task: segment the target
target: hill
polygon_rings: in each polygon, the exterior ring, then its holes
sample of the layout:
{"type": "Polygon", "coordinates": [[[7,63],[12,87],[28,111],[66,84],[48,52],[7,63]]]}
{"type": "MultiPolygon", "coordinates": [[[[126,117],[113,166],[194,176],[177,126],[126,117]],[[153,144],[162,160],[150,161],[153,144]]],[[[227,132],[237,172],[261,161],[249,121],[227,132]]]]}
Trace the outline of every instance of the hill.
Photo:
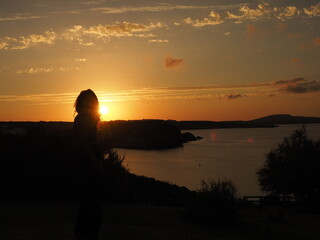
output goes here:
{"type": "Polygon", "coordinates": [[[256,119],[248,121],[182,121],[168,120],[173,124],[177,126],[180,130],[203,129],[211,129],[232,128],[271,128],[275,127],[279,124],[301,124],[320,123],[320,117],[312,117],[294,116],[287,114],[278,114],[276,115],[271,115],[256,119]]]}
{"type": "Polygon", "coordinates": [[[260,118],[250,121],[248,122],[255,124],[305,124],[316,123],[320,123],[320,117],[310,117],[298,116],[294,116],[287,114],[275,114],[277,115],[272,115],[260,118]]]}

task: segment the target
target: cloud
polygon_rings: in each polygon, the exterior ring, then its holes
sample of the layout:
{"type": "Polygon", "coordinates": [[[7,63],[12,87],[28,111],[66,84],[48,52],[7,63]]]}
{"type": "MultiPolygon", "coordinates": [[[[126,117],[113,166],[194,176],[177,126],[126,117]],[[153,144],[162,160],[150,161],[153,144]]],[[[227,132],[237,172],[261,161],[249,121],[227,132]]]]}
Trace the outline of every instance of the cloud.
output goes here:
{"type": "Polygon", "coordinates": [[[301,60],[298,58],[293,58],[289,61],[292,63],[299,63],[301,60]]]}
{"type": "Polygon", "coordinates": [[[193,21],[190,17],[185,19],[184,18],[184,22],[191,25],[195,27],[201,27],[211,25],[217,25],[223,23],[224,21],[219,13],[215,12],[216,11],[211,11],[209,15],[210,16],[205,18],[201,20],[198,19],[194,20],[193,21]]]}
{"type": "Polygon", "coordinates": [[[167,43],[170,41],[168,40],[167,40],[163,39],[165,40],[161,39],[152,39],[148,41],[151,43],[167,43]]]}
{"type": "MultiPolygon", "coordinates": [[[[133,12],[156,12],[179,11],[206,10],[215,12],[216,11],[223,11],[218,15],[222,16],[221,20],[224,22],[226,20],[233,20],[237,23],[247,20],[251,20],[255,21],[264,18],[268,19],[275,18],[284,21],[298,16],[305,17],[315,17],[320,15],[319,8],[320,10],[320,3],[306,8],[302,8],[292,5],[280,7],[275,7],[268,3],[261,3],[254,7],[250,7],[251,4],[247,3],[240,3],[232,4],[228,3],[224,4],[200,5],[187,5],[163,3],[152,6],[127,6],[111,7],[106,1],[94,0],[84,1],[78,2],[82,5],[81,9],[71,10],[61,10],[52,11],[53,14],[82,14],[90,12],[95,12],[101,14],[121,14],[133,12]],[[97,6],[105,3],[110,6],[97,6]],[[232,10],[237,8],[237,12],[232,10]]],[[[196,27],[209,25],[217,25],[217,21],[212,20],[211,17],[207,17],[202,20],[193,20],[190,18],[185,18],[193,21],[197,21],[200,23],[195,25],[196,27]]]]}
{"type": "Polygon", "coordinates": [[[20,49],[26,49],[34,45],[43,44],[50,45],[54,44],[54,43],[57,38],[57,34],[51,31],[47,31],[43,34],[33,34],[25,36],[21,36],[16,38],[14,37],[5,37],[1,39],[0,40],[0,49],[9,49],[13,50],[20,49]]]}
{"type": "Polygon", "coordinates": [[[167,55],[164,60],[165,67],[168,68],[177,68],[183,65],[185,61],[183,60],[185,59],[176,59],[171,57],[167,55]]]}
{"type": "Polygon", "coordinates": [[[235,19],[239,21],[246,20],[256,20],[264,18],[276,18],[282,20],[290,19],[291,18],[298,16],[301,14],[301,10],[294,6],[288,6],[279,8],[275,7],[271,7],[270,4],[266,3],[260,3],[257,8],[251,8],[247,6],[244,6],[239,9],[240,15],[235,14],[227,11],[227,15],[226,19],[235,19]]]}
{"type": "MultiPolygon", "coordinates": [[[[170,100],[174,99],[181,100],[215,99],[220,99],[223,97],[228,97],[230,90],[237,91],[246,86],[249,93],[252,88],[251,94],[257,90],[258,88],[262,90],[261,86],[256,84],[251,84],[247,85],[240,85],[218,86],[211,85],[203,86],[193,86],[171,87],[145,88],[137,89],[121,92],[114,92],[114,93],[103,91],[95,91],[98,97],[100,102],[134,101],[157,100],[170,100]]],[[[74,93],[46,94],[20,95],[0,95],[0,101],[5,102],[14,102],[21,101],[25,103],[42,104],[72,104],[79,92],[74,93]]]]}
{"type": "Polygon", "coordinates": [[[288,92],[297,93],[301,93],[316,92],[320,91],[320,83],[315,81],[311,81],[299,83],[291,85],[287,85],[284,90],[288,92]]]}
{"type": "Polygon", "coordinates": [[[301,77],[300,78],[288,79],[284,79],[273,82],[274,85],[280,85],[294,83],[303,82],[307,81],[307,80],[301,77]]]}
{"type": "MultiPolygon", "coordinates": [[[[120,92],[115,92],[97,91],[96,93],[100,102],[136,101],[157,100],[170,100],[174,99],[179,100],[218,99],[228,99],[233,100],[243,97],[258,96],[256,95],[269,97],[281,94],[306,94],[320,91],[320,82],[303,78],[297,78],[293,79],[285,79],[271,82],[253,83],[242,85],[205,85],[191,86],[169,87],[145,88],[136,89],[120,92]],[[230,92],[234,92],[234,94],[230,94],[230,92]]],[[[77,92],[50,94],[16,95],[0,95],[0,102],[14,102],[21,101],[25,103],[42,104],[72,104],[79,93],[77,92]]],[[[56,71],[59,68],[55,68],[56,71]]]]}
{"type": "Polygon", "coordinates": [[[26,70],[21,70],[17,71],[17,74],[27,73],[29,74],[44,73],[48,73],[53,71],[53,67],[46,68],[40,67],[32,67],[26,70]]]}
{"type": "Polygon", "coordinates": [[[86,28],[81,25],[76,25],[66,30],[62,37],[66,39],[78,41],[79,45],[87,45],[85,46],[93,45],[94,40],[99,39],[105,41],[109,41],[111,37],[139,37],[143,38],[152,37],[156,37],[151,31],[157,28],[165,28],[166,26],[160,22],[147,24],[143,24],[123,21],[125,22],[117,22],[114,24],[104,25],[100,24],[92,26],[86,28]]]}
{"type": "Polygon", "coordinates": [[[289,66],[290,65],[293,67],[298,68],[296,67],[301,67],[302,64],[302,60],[300,58],[294,57],[295,58],[291,58],[289,62],[289,66]]]}
{"type": "Polygon", "coordinates": [[[189,5],[178,5],[164,4],[160,4],[162,5],[152,6],[132,7],[116,7],[118,8],[112,7],[106,7],[92,8],[89,10],[93,11],[97,11],[101,12],[105,14],[118,14],[130,12],[160,12],[164,11],[181,10],[186,10],[203,9],[207,9],[210,7],[209,6],[189,5]]]}
{"type": "Polygon", "coordinates": [[[269,5],[270,4],[264,3],[261,4],[260,3],[256,9],[252,9],[247,6],[244,6],[240,7],[239,11],[241,14],[239,15],[232,13],[228,11],[226,14],[227,14],[226,19],[231,19],[242,20],[247,19],[252,20],[256,20],[265,16],[266,15],[270,14],[272,11],[272,10],[269,5]]]}
{"type": "Polygon", "coordinates": [[[298,16],[302,15],[301,14],[301,12],[297,7],[293,6],[288,6],[282,9],[274,8],[274,13],[277,18],[281,20],[284,20],[289,19],[298,16]]]}
{"type": "Polygon", "coordinates": [[[7,41],[1,41],[0,44],[0,50],[3,49],[7,49],[9,44],[7,41]]]}
{"type": "MultiPolygon", "coordinates": [[[[157,28],[166,28],[167,26],[159,22],[155,23],[144,24],[129,22],[123,21],[125,22],[117,22],[114,24],[106,25],[100,24],[92,26],[87,27],[87,28],[81,25],[75,25],[61,33],[57,33],[52,31],[47,31],[43,34],[31,34],[26,36],[12,37],[6,37],[0,38],[0,50],[11,50],[26,49],[36,45],[52,45],[59,39],[77,41],[80,45],[89,46],[94,44],[94,40],[101,39],[107,41],[112,37],[139,37],[143,38],[152,37],[156,37],[151,31],[157,28]]],[[[165,42],[168,40],[163,40],[161,41],[165,42]]]]}
{"type": "Polygon", "coordinates": [[[227,96],[229,100],[230,99],[231,100],[240,98],[245,97],[246,97],[246,95],[240,94],[231,94],[227,96]]]}
{"type": "MultiPolygon", "coordinates": [[[[66,6],[64,4],[64,8],[53,11],[50,13],[57,14],[81,14],[91,12],[102,14],[119,14],[135,12],[157,12],[180,11],[205,10],[218,9],[223,10],[237,8],[243,5],[238,3],[234,4],[227,3],[225,4],[203,5],[199,4],[193,5],[185,5],[177,4],[161,3],[154,5],[157,1],[143,1],[153,5],[142,6],[136,6],[139,4],[132,4],[132,6],[123,6],[111,7],[109,2],[116,2],[120,3],[122,1],[116,0],[104,0],[106,1],[100,0],[88,1],[84,1],[78,2],[82,5],[81,8],[74,10],[65,10],[66,6]],[[101,5],[105,2],[105,6],[97,6],[97,5],[101,5]],[[88,5],[90,7],[84,7],[88,5]],[[96,5],[95,7],[92,6],[96,5]]],[[[128,1],[128,3],[133,3],[133,1],[128,1]]],[[[74,6],[74,4],[71,5],[74,6]]]]}
{"type": "Polygon", "coordinates": [[[85,58],[78,58],[74,59],[76,62],[85,62],[88,60],[85,58]]]}
{"type": "Polygon", "coordinates": [[[252,24],[247,24],[246,27],[247,39],[249,39],[249,40],[255,37],[257,32],[257,28],[252,24]]]}
{"type": "Polygon", "coordinates": [[[320,37],[316,37],[318,38],[312,39],[312,40],[308,42],[304,42],[299,45],[299,49],[302,50],[309,50],[320,46],[320,37]]]}
{"type": "Polygon", "coordinates": [[[57,37],[56,33],[51,31],[46,31],[44,35],[42,35],[32,34],[26,37],[22,36],[18,41],[24,46],[28,46],[41,43],[44,44],[49,44],[49,45],[53,44],[57,37]]]}
{"type": "Polygon", "coordinates": [[[293,93],[297,94],[315,92],[320,92],[320,82],[315,80],[310,80],[303,78],[296,78],[294,79],[286,79],[277,81],[273,83],[275,85],[279,87],[279,91],[282,92],[289,93],[293,93]]]}
{"type": "Polygon", "coordinates": [[[16,16],[4,17],[0,18],[0,21],[24,21],[28,20],[37,19],[45,18],[48,16],[35,16],[19,15],[14,15],[16,16]]]}
{"type": "Polygon", "coordinates": [[[35,74],[44,73],[48,73],[56,71],[60,72],[73,71],[77,71],[82,70],[78,67],[32,67],[27,69],[21,70],[19,70],[15,73],[20,74],[35,74]]]}
{"type": "Polygon", "coordinates": [[[320,3],[317,4],[313,6],[310,6],[310,8],[305,8],[303,9],[305,14],[311,17],[313,17],[320,16],[320,3]]]}
{"type": "Polygon", "coordinates": [[[151,23],[148,25],[146,25],[138,23],[125,22],[119,23],[121,22],[116,22],[115,24],[111,25],[101,25],[101,24],[84,29],[83,30],[84,33],[87,34],[97,35],[99,37],[115,37],[132,36],[143,37],[148,35],[138,34],[135,33],[147,32],[152,30],[156,28],[160,28],[165,26],[164,25],[158,22],[159,23],[151,23]]]}
{"type": "MultiPolygon", "coordinates": [[[[273,7],[268,3],[261,3],[255,8],[249,7],[247,4],[241,5],[237,12],[233,12],[229,11],[221,12],[211,11],[209,17],[205,17],[204,19],[200,20],[199,19],[193,20],[189,17],[184,19],[184,22],[191,25],[195,27],[201,27],[209,25],[217,25],[226,22],[230,21],[236,23],[241,23],[244,21],[255,21],[263,19],[277,19],[283,21],[294,18],[299,17],[315,17],[320,16],[320,2],[316,5],[309,8],[300,8],[296,6],[273,7]]],[[[280,26],[280,31],[284,29],[284,25],[280,26]]]]}
{"type": "Polygon", "coordinates": [[[99,5],[103,3],[105,1],[98,1],[92,0],[94,1],[81,1],[80,4],[87,5],[99,5]]]}
{"type": "Polygon", "coordinates": [[[285,32],[288,26],[288,24],[283,22],[278,22],[276,25],[276,31],[280,33],[285,32]]]}

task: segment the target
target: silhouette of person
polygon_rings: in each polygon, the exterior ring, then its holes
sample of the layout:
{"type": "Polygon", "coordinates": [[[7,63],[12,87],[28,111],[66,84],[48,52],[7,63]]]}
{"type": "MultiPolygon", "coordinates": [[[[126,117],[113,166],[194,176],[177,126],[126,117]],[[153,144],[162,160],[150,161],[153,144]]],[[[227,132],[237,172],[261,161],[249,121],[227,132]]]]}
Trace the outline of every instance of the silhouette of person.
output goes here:
{"type": "Polygon", "coordinates": [[[102,209],[101,192],[101,179],[102,171],[101,160],[103,157],[103,153],[98,144],[98,125],[100,121],[99,106],[98,98],[92,90],[88,89],[81,92],[77,98],[74,105],[77,114],[74,120],[74,124],[73,126],[78,145],[77,170],[77,193],[78,205],[79,203],[74,234],[74,240],[95,240],[99,239],[99,234],[101,226],[102,209]]]}

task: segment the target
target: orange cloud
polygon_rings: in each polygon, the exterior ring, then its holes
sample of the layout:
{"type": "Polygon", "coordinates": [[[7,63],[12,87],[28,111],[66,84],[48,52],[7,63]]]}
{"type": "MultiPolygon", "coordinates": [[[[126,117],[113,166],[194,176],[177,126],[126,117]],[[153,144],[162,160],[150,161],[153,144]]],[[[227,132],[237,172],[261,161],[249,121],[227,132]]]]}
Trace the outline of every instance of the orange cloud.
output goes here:
{"type": "Polygon", "coordinates": [[[251,39],[255,37],[257,32],[257,28],[252,24],[248,24],[246,25],[247,39],[251,40],[249,39],[251,39]]]}
{"type": "Polygon", "coordinates": [[[313,6],[310,6],[309,10],[308,8],[304,8],[304,13],[309,16],[312,17],[312,16],[315,17],[320,16],[320,3],[317,4],[313,6]]]}
{"type": "Polygon", "coordinates": [[[209,25],[217,25],[223,23],[224,21],[220,14],[214,11],[211,11],[209,15],[209,17],[206,17],[202,20],[198,20],[200,19],[192,20],[189,16],[189,18],[184,19],[184,22],[191,25],[195,27],[201,27],[209,25]]]}
{"type": "Polygon", "coordinates": [[[228,99],[232,100],[235,99],[239,98],[246,97],[246,95],[240,94],[230,94],[228,97],[228,99]]]}
{"type": "Polygon", "coordinates": [[[165,67],[168,68],[176,68],[180,67],[184,64],[185,60],[183,59],[176,59],[171,57],[167,55],[164,60],[165,67]]]}
{"type": "Polygon", "coordinates": [[[312,48],[320,46],[320,37],[318,37],[314,39],[309,42],[305,43],[305,42],[300,44],[299,49],[303,50],[312,49],[312,48]]]}
{"type": "Polygon", "coordinates": [[[295,58],[291,58],[289,62],[290,65],[294,67],[300,67],[302,63],[302,60],[300,58],[294,57],[295,58]]]}
{"type": "Polygon", "coordinates": [[[33,34],[25,36],[15,37],[8,37],[8,36],[1,39],[0,40],[0,49],[9,50],[27,49],[28,48],[35,45],[42,44],[53,45],[58,38],[56,33],[52,31],[47,31],[43,34],[33,34]]]}
{"type": "Polygon", "coordinates": [[[278,22],[276,26],[276,31],[281,33],[286,31],[288,24],[283,22],[278,22]]]}
{"type": "MultiPolygon", "coordinates": [[[[248,4],[244,4],[239,8],[237,12],[232,11],[220,12],[211,11],[209,17],[205,17],[204,19],[196,19],[194,20],[189,17],[189,18],[184,19],[184,22],[191,25],[195,27],[201,27],[211,25],[217,25],[229,21],[236,23],[241,23],[245,21],[256,21],[262,19],[277,19],[281,21],[285,21],[291,19],[299,17],[301,18],[310,17],[316,17],[320,16],[320,3],[317,4],[308,8],[298,8],[300,7],[290,5],[290,6],[277,7],[273,6],[268,3],[259,3],[256,8],[251,8],[248,4]]],[[[285,25],[283,24],[279,26],[281,31],[285,30],[285,25]]]]}
{"type": "MultiPolygon", "coordinates": [[[[232,100],[244,97],[257,96],[276,96],[280,94],[305,94],[317,92],[320,92],[320,80],[311,80],[300,77],[301,78],[287,79],[258,83],[254,83],[243,85],[199,85],[191,86],[169,87],[146,88],[134,89],[118,92],[96,91],[100,101],[103,102],[112,102],[158,100],[187,99],[194,100],[217,99],[221,100],[226,99],[232,100]]],[[[31,102],[35,104],[72,104],[74,100],[77,96],[79,92],[67,92],[63,93],[45,93],[26,95],[0,95],[0,102],[31,102]]]]}
{"type": "Polygon", "coordinates": [[[275,85],[280,87],[279,90],[280,91],[288,93],[296,93],[296,94],[312,92],[319,92],[320,90],[320,82],[315,80],[309,80],[301,77],[301,78],[290,79],[280,80],[273,83],[275,85]]]}
{"type": "Polygon", "coordinates": [[[168,43],[169,41],[170,40],[162,39],[152,39],[148,41],[151,43],[168,43]]]}

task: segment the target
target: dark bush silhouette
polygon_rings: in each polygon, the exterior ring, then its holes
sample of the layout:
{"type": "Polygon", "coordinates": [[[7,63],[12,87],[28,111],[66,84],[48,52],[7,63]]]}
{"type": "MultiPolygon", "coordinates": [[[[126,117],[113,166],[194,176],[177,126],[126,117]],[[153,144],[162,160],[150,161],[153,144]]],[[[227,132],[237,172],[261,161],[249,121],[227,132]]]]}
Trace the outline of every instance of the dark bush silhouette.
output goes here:
{"type": "Polygon", "coordinates": [[[259,183],[262,190],[270,194],[287,196],[292,195],[301,198],[305,201],[312,203],[320,199],[320,140],[313,140],[307,136],[305,126],[301,129],[295,130],[290,137],[285,137],[283,141],[266,154],[266,159],[263,167],[257,171],[259,183]]]}
{"type": "Polygon", "coordinates": [[[197,192],[192,200],[186,209],[185,213],[187,218],[192,221],[207,225],[213,224],[218,225],[225,225],[232,224],[236,219],[236,215],[238,208],[239,199],[237,193],[237,188],[231,181],[227,180],[221,181],[222,180],[215,181],[211,179],[206,180],[208,181],[202,180],[201,183],[201,188],[197,192]]]}
{"type": "Polygon", "coordinates": [[[176,185],[161,181],[148,177],[140,176],[130,173],[123,163],[125,157],[120,155],[115,150],[108,150],[105,158],[103,161],[103,196],[106,201],[118,202],[150,204],[165,205],[180,206],[185,204],[192,194],[190,190],[185,187],[181,187],[176,185]]]}

